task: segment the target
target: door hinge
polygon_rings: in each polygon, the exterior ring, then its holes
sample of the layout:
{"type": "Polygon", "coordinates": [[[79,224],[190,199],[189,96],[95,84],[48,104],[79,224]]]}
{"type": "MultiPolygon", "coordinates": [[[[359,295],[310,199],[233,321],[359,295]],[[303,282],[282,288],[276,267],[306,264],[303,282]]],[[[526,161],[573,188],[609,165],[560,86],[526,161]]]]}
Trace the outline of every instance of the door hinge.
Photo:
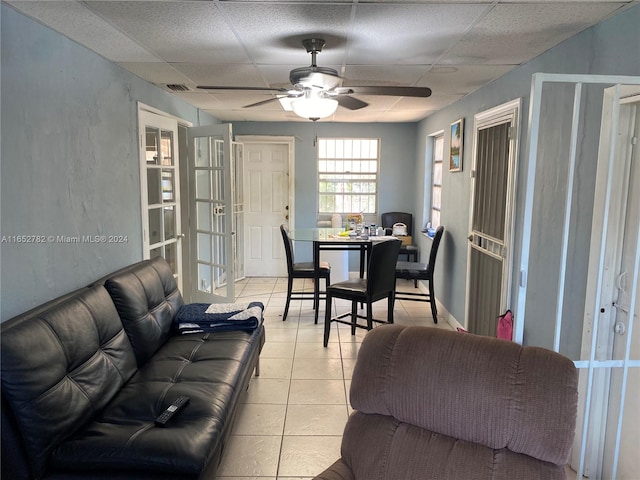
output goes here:
{"type": "Polygon", "coordinates": [[[637,145],[638,141],[638,137],[635,136],[631,138],[631,144],[633,145],[637,145]]]}

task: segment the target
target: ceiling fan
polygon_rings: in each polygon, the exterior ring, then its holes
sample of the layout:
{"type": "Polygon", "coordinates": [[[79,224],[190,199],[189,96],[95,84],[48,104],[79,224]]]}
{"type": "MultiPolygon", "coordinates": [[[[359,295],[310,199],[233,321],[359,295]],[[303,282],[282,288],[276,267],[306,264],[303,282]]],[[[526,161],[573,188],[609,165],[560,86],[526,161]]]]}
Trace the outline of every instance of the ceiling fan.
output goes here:
{"type": "Polygon", "coordinates": [[[341,87],[343,80],[335,69],[316,65],[316,56],[322,49],[325,43],[323,39],[312,38],[303,40],[302,44],[311,55],[311,65],[307,67],[302,67],[291,70],[289,78],[293,88],[244,87],[218,86],[200,86],[196,88],[212,90],[238,90],[276,92],[274,97],[245,106],[244,108],[249,108],[269,103],[275,101],[279,101],[285,110],[292,111],[303,118],[307,118],[313,121],[332,115],[339,105],[350,110],[359,110],[369,104],[351,95],[374,95],[427,97],[431,96],[431,89],[424,87],[398,86],[355,86],[341,87]]]}

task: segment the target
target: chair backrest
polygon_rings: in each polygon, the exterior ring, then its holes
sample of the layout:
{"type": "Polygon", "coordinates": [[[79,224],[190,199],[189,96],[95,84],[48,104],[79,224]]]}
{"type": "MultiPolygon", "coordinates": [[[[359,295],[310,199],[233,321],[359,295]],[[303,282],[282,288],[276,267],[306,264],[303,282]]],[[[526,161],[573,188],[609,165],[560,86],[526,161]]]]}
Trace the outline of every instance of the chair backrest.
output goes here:
{"type": "Polygon", "coordinates": [[[283,240],[286,255],[287,265],[287,271],[290,276],[293,270],[294,256],[293,243],[291,239],[288,234],[287,230],[284,224],[280,224],[280,229],[283,240]]]}
{"type": "Polygon", "coordinates": [[[444,232],[444,226],[439,226],[436,230],[432,243],[429,259],[428,266],[428,270],[432,276],[435,268],[436,259],[439,248],[440,243],[444,232]]]}
{"type": "Polygon", "coordinates": [[[392,228],[395,223],[404,223],[407,227],[407,235],[411,236],[413,231],[412,226],[412,214],[403,212],[387,212],[381,214],[381,226],[384,228],[392,228]]]}
{"type": "Polygon", "coordinates": [[[401,245],[401,241],[397,240],[388,240],[372,244],[371,253],[369,259],[367,275],[367,289],[370,296],[375,297],[379,295],[384,295],[395,288],[395,269],[401,245]]]}
{"type": "Polygon", "coordinates": [[[575,428],[578,395],[577,370],[571,360],[557,353],[538,347],[523,347],[513,342],[433,328],[384,325],[370,331],[363,341],[353,373],[350,394],[351,405],[356,411],[350,418],[344,433],[342,451],[357,478],[421,478],[425,479],[446,478],[502,479],[511,478],[565,478],[563,466],[569,459],[575,428]],[[381,468],[386,469],[387,474],[377,475],[381,468]]]}

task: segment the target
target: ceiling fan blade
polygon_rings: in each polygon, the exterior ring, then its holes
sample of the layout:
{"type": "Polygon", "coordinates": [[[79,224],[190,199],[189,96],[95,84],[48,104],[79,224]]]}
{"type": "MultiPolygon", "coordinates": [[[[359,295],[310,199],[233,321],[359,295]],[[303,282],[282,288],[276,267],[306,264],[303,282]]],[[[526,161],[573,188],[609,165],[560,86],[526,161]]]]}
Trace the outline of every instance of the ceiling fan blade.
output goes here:
{"type": "Polygon", "coordinates": [[[215,90],[228,90],[251,91],[271,91],[284,92],[288,92],[288,89],[284,88],[253,87],[232,86],[196,86],[200,89],[215,90]]]}
{"type": "Polygon", "coordinates": [[[243,106],[243,108],[249,108],[258,106],[270,103],[279,99],[278,97],[275,97],[254,103],[247,105],[243,106]]]}
{"type": "Polygon", "coordinates": [[[336,88],[335,91],[340,94],[346,93],[350,93],[362,95],[376,95],[399,96],[422,97],[429,97],[431,94],[431,89],[426,87],[396,86],[350,86],[346,87],[336,88]]]}
{"type": "Polygon", "coordinates": [[[369,104],[354,97],[346,95],[338,95],[334,97],[330,97],[338,101],[339,105],[350,110],[357,110],[365,107],[369,105],[369,104]]]}

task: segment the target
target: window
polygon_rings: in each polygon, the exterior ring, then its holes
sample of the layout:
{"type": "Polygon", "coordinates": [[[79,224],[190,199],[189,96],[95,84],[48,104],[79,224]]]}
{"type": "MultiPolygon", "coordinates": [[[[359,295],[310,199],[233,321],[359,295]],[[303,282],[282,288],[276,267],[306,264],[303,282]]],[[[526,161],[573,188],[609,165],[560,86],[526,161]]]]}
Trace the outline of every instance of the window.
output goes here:
{"type": "Polygon", "coordinates": [[[433,228],[440,226],[441,203],[442,183],[444,139],[444,134],[439,134],[431,138],[433,139],[433,161],[432,184],[431,220],[430,221],[433,228]]]}
{"type": "Polygon", "coordinates": [[[318,164],[319,214],[342,213],[355,213],[376,214],[377,182],[379,159],[379,139],[361,139],[319,138],[318,143],[318,164]]]}

